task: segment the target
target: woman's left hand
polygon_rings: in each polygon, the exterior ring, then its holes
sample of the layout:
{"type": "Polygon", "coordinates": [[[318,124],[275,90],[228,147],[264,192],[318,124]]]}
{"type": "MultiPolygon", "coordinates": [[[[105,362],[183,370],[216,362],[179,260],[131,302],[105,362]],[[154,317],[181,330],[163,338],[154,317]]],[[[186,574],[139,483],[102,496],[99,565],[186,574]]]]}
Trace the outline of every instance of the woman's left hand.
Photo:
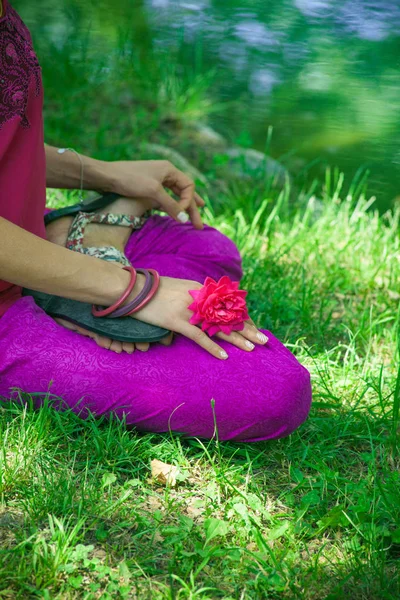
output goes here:
{"type": "Polygon", "coordinates": [[[146,209],[153,208],[161,210],[179,222],[185,222],[190,219],[195,229],[203,229],[203,224],[198,208],[205,204],[201,197],[196,193],[194,182],[167,160],[148,160],[146,161],[119,161],[104,163],[104,167],[108,170],[107,178],[110,182],[108,190],[117,193],[122,196],[142,201],[146,205],[146,209]],[[175,200],[166,192],[165,188],[171,190],[179,199],[175,200]]]}

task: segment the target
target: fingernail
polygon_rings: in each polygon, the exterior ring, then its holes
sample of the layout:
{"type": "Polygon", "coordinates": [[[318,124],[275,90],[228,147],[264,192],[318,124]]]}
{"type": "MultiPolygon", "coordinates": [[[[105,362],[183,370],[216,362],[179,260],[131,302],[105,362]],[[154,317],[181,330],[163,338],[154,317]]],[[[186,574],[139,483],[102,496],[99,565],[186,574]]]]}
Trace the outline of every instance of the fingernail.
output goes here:
{"type": "Polygon", "coordinates": [[[189,215],[186,213],[182,211],[177,215],[178,220],[182,223],[184,223],[188,222],[189,218],[189,215]]]}
{"type": "Polygon", "coordinates": [[[221,350],[220,353],[221,358],[226,359],[228,358],[228,354],[223,350],[221,350]]]}
{"type": "Polygon", "coordinates": [[[268,337],[264,334],[260,332],[258,332],[257,335],[258,340],[262,343],[264,344],[268,341],[268,337]]]}
{"type": "Polygon", "coordinates": [[[255,347],[255,345],[251,342],[248,340],[245,341],[245,346],[251,350],[253,350],[255,347]]]}

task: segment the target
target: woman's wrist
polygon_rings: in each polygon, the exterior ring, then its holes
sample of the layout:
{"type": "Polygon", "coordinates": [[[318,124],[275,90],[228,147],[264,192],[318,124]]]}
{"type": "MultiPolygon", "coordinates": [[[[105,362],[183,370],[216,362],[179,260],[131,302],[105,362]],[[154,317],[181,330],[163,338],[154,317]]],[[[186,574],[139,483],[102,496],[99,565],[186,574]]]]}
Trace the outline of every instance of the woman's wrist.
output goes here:
{"type": "MultiPolygon", "coordinates": [[[[105,261],[101,261],[108,267],[110,267],[110,283],[104,291],[104,296],[97,303],[98,305],[107,306],[113,305],[124,293],[128,287],[130,282],[130,273],[122,268],[122,265],[115,265],[115,263],[108,263],[105,261]]],[[[145,279],[144,275],[137,273],[135,284],[129,296],[122,305],[123,306],[132,301],[141,291],[144,285],[145,279]]]]}
{"type": "Polygon", "coordinates": [[[125,306],[129,304],[139,295],[143,288],[145,284],[145,277],[142,273],[137,273],[136,275],[136,279],[135,284],[130,294],[127,299],[123,302],[121,306],[125,306]]]}
{"type": "Polygon", "coordinates": [[[85,167],[84,182],[84,188],[105,192],[113,192],[115,188],[111,165],[112,163],[87,157],[83,157],[85,167]]]}
{"type": "MultiPolygon", "coordinates": [[[[130,283],[130,276],[129,272],[121,268],[119,269],[121,277],[120,281],[115,285],[111,294],[107,296],[107,301],[102,303],[101,306],[108,307],[113,306],[124,294],[130,283]]],[[[137,272],[134,286],[128,297],[125,300],[115,312],[119,311],[125,307],[133,303],[139,301],[139,297],[143,291],[147,299],[149,294],[144,291],[145,286],[149,286],[149,282],[144,274],[137,272]]],[[[153,276],[150,280],[150,286],[152,289],[151,282],[154,284],[154,279],[153,276]]],[[[154,293],[150,294],[151,297],[154,293]]]]}
{"type": "Polygon", "coordinates": [[[47,187],[62,188],[79,188],[81,181],[81,175],[83,175],[83,185],[84,189],[89,189],[108,192],[113,191],[114,187],[114,179],[112,163],[96,159],[83,155],[77,150],[79,158],[74,153],[65,151],[60,154],[59,149],[45,144],[46,156],[46,171],[47,187]]]}

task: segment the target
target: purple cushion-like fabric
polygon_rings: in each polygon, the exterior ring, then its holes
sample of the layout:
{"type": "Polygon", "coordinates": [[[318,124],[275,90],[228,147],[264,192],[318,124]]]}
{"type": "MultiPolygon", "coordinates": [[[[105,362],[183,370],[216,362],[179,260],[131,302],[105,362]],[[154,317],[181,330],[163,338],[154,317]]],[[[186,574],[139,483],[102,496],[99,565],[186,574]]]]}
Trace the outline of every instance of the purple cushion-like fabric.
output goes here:
{"type": "MultiPolygon", "coordinates": [[[[163,432],[170,430],[208,439],[214,435],[213,401],[219,440],[255,441],[287,436],[307,418],[311,402],[310,374],[286,347],[268,331],[269,344],[247,353],[223,341],[217,341],[230,355],[226,361],[217,360],[189,339],[178,334],[169,348],[156,343],[145,353],[136,350],[132,355],[115,353],[98,347],[94,341],[67,330],[52,320],[27,297],[17,301],[0,320],[0,396],[13,397],[12,387],[28,392],[45,394],[48,390],[84,416],[86,408],[98,415],[114,413],[119,416],[125,415],[127,423],[142,431],[163,432]]],[[[212,227],[196,230],[189,224],[179,224],[168,217],[152,216],[141,229],[132,233],[126,249],[127,256],[135,267],[156,268],[161,275],[195,280],[202,283],[207,275],[217,279],[226,274],[234,280],[240,280],[242,274],[240,256],[233,242],[212,227]]]]}

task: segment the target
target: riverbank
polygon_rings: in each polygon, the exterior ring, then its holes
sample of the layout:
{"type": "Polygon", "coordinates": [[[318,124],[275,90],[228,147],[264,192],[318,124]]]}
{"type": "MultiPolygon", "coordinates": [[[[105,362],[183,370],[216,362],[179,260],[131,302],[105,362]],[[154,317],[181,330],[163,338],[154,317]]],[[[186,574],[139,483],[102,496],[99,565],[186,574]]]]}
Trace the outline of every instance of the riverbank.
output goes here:
{"type": "MultiPolygon", "coordinates": [[[[246,599],[275,598],[381,600],[399,598],[400,514],[398,504],[398,440],[400,379],[398,369],[399,305],[399,212],[378,216],[363,197],[342,198],[329,175],[316,212],[314,197],[303,194],[293,207],[288,189],[279,191],[275,202],[258,197],[258,213],[237,190],[213,210],[211,201],[205,211],[205,219],[234,239],[243,253],[250,310],[258,324],[267,327],[283,340],[312,372],[314,401],[309,420],[289,438],[275,442],[241,445],[138,434],[115,422],[81,421],[70,413],[57,413],[47,406],[38,411],[4,403],[0,412],[1,463],[0,548],[0,591],[4,598],[96,599],[246,599]],[[178,485],[171,488],[151,479],[150,462],[153,458],[178,467],[178,485]]],[[[50,200],[60,203],[55,193],[50,200]]]]}

